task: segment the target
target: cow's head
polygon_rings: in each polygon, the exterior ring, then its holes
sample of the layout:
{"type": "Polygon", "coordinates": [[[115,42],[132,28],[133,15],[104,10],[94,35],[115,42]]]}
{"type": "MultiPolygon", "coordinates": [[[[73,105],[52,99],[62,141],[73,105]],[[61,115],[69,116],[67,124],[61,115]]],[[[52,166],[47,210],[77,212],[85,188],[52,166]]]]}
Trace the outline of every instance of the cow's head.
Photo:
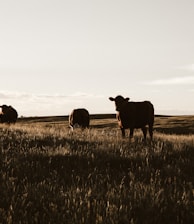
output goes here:
{"type": "Polygon", "coordinates": [[[1,107],[0,105],[0,108],[3,108],[1,109],[3,114],[7,113],[8,112],[10,107],[6,105],[2,105],[1,107]]]}
{"type": "Polygon", "coordinates": [[[109,97],[109,101],[110,100],[115,102],[116,111],[120,111],[124,104],[125,105],[129,100],[128,96],[127,98],[125,98],[123,97],[119,95],[120,96],[115,97],[117,98],[109,97]]]}

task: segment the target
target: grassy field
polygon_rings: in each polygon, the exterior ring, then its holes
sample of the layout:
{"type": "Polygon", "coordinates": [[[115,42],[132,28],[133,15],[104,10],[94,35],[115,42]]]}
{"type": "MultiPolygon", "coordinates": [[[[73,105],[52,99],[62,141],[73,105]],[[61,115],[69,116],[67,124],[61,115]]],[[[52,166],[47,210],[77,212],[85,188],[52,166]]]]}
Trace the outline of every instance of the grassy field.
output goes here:
{"type": "Polygon", "coordinates": [[[0,223],[51,223],[80,224],[99,224],[103,223],[128,224],[151,223],[155,224],[194,223],[194,116],[181,116],[175,117],[157,116],[155,120],[154,141],[144,143],[142,133],[136,129],[134,136],[134,141],[130,143],[128,138],[122,139],[120,131],[117,126],[115,115],[105,116],[92,115],[91,128],[85,131],[78,129],[72,133],[68,127],[67,117],[57,117],[27,118],[19,119],[18,123],[12,126],[0,124],[0,223]]]}

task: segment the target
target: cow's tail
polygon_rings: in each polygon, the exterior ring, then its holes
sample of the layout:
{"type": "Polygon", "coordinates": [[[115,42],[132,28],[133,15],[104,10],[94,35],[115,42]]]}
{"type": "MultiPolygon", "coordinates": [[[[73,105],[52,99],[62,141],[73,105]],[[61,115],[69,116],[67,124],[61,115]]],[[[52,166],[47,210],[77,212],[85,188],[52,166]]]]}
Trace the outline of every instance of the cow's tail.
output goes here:
{"type": "Polygon", "coordinates": [[[153,136],[153,132],[154,118],[155,117],[154,114],[154,107],[152,103],[150,101],[149,103],[149,124],[148,122],[149,130],[150,137],[152,140],[153,136]]]}
{"type": "Polygon", "coordinates": [[[154,107],[152,103],[150,103],[150,123],[153,127],[154,121],[154,116],[155,118],[154,113],[154,107]]]}

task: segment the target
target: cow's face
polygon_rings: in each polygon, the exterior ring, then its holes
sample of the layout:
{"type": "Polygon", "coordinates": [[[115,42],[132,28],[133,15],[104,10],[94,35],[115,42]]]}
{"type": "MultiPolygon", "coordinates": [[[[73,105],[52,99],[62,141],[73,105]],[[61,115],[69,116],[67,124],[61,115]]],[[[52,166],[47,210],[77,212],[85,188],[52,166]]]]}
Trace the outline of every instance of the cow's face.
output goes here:
{"type": "Polygon", "coordinates": [[[3,113],[7,113],[9,110],[9,106],[5,105],[1,105],[3,106],[0,106],[2,109],[1,108],[2,112],[3,113]]]}
{"type": "Polygon", "coordinates": [[[120,96],[115,97],[117,98],[109,97],[109,101],[110,100],[115,102],[116,111],[120,111],[124,104],[126,104],[129,100],[128,96],[127,98],[125,98],[123,97],[119,95],[120,96]]]}

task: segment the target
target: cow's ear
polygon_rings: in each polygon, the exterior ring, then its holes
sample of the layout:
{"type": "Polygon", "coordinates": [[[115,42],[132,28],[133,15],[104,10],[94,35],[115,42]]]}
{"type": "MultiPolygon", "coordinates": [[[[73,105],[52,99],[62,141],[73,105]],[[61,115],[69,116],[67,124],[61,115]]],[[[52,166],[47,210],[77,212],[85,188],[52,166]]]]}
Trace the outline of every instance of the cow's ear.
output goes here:
{"type": "Polygon", "coordinates": [[[131,99],[128,97],[124,99],[126,100],[124,101],[129,101],[131,99]]]}
{"type": "Polygon", "coordinates": [[[109,97],[109,100],[114,101],[116,100],[112,97],[109,97]]]}

